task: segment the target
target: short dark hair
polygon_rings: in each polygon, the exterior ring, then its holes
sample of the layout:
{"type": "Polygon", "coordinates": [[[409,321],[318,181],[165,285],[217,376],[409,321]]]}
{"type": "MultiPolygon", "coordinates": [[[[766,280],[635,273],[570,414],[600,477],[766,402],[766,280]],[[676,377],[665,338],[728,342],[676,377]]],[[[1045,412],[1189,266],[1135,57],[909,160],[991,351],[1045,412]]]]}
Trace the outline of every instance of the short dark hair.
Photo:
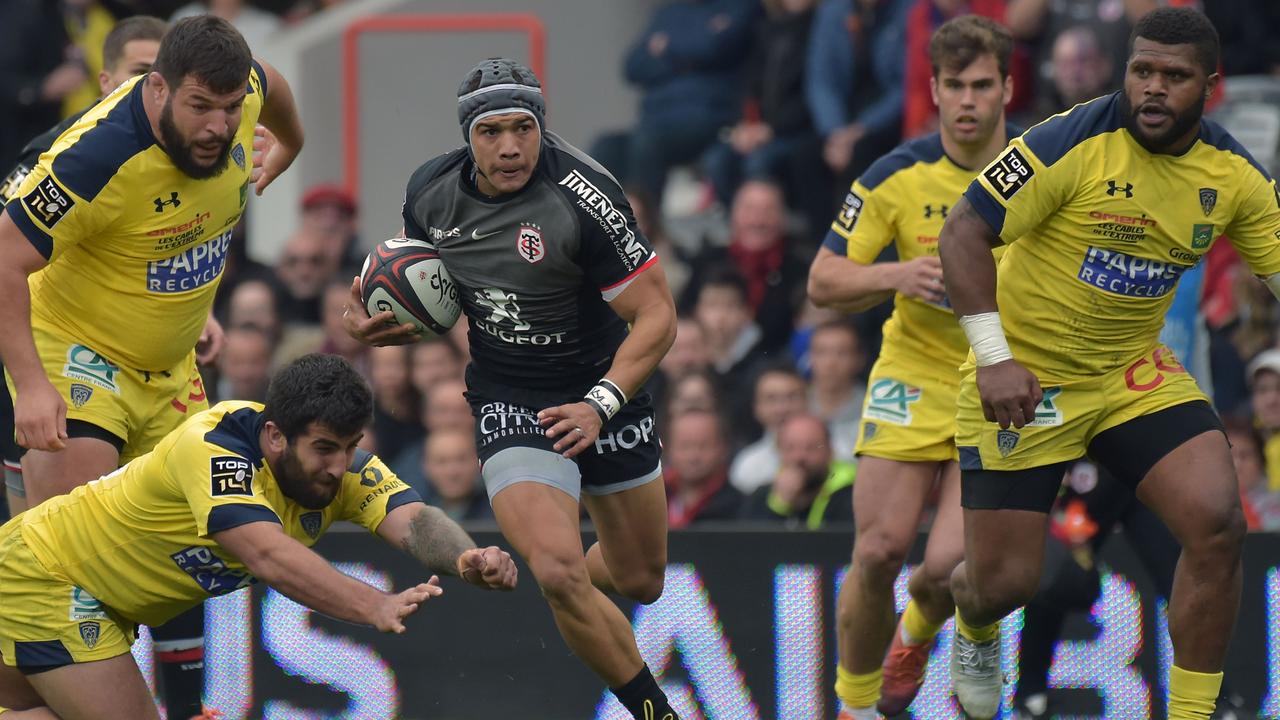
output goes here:
{"type": "Polygon", "coordinates": [[[1009,74],[1010,59],[1013,51],[1013,40],[1006,27],[988,18],[974,15],[964,15],[948,21],[938,28],[931,38],[928,50],[934,76],[938,76],[941,68],[957,73],[962,72],[981,56],[989,54],[995,56],[1001,78],[1007,78],[1009,74]]]}
{"type": "Polygon", "coordinates": [[[287,439],[295,439],[313,423],[319,423],[340,437],[354,435],[371,422],[373,407],[372,392],[363,377],[341,356],[313,353],[305,355],[290,363],[276,373],[270,382],[263,414],[265,419],[276,424],[287,439]]]}
{"type": "Polygon", "coordinates": [[[719,287],[731,289],[738,293],[745,303],[749,296],[747,282],[736,268],[726,265],[715,265],[707,273],[697,294],[699,299],[706,289],[712,287],[719,287]]]}
{"type": "Polygon", "coordinates": [[[1218,33],[1210,20],[1203,14],[1195,9],[1184,7],[1161,7],[1146,14],[1137,22],[1130,36],[1129,45],[1130,56],[1132,56],[1136,38],[1142,38],[1166,45],[1191,44],[1195,47],[1197,59],[1207,75],[1215,73],[1219,65],[1220,45],[1218,33]]]}
{"type": "Polygon", "coordinates": [[[104,39],[103,54],[104,69],[108,72],[114,72],[118,64],[123,58],[125,47],[129,42],[140,40],[162,41],[168,27],[167,22],[155,17],[142,15],[127,18],[118,22],[104,39]]]}
{"type": "Polygon", "coordinates": [[[242,35],[227,21],[211,15],[202,15],[181,19],[171,27],[162,40],[154,67],[175,90],[188,77],[193,77],[216,94],[228,94],[246,85],[252,65],[252,55],[242,35]]]}
{"type": "Polygon", "coordinates": [[[753,384],[753,394],[758,389],[761,382],[765,377],[775,375],[792,378],[807,386],[807,382],[803,374],[799,372],[791,361],[787,360],[773,360],[762,365],[754,377],[753,384]]]}

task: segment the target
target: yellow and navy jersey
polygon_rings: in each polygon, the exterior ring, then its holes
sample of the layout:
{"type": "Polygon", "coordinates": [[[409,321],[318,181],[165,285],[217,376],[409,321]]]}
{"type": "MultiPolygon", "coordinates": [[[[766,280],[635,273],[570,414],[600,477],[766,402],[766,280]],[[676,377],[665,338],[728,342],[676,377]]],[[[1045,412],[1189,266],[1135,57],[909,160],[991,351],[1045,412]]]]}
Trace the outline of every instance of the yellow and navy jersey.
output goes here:
{"type": "Polygon", "coordinates": [[[255,61],[247,85],[248,91],[225,171],[213,178],[197,180],[180,171],[157,141],[143,107],[146,75],[130,80],[93,107],[59,137],[25,177],[5,211],[49,264],[30,278],[32,323],[84,343],[118,364],[140,370],[167,370],[191,352],[204,326],[228,254],[232,231],[245,207],[251,170],[253,134],[267,90],[264,71],[255,61]]]}
{"type": "MultiPolygon", "coordinates": [[[[938,237],[948,213],[978,172],[963,168],[946,155],[939,133],[904,143],[872,164],[853,184],[823,243],[825,247],[860,264],[871,264],[886,246],[893,242],[900,262],[905,262],[924,256],[938,256],[938,237]]],[[[896,361],[923,361],[959,368],[969,347],[946,298],[938,305],[897,293],[892,315],[884,324],[881,357],[896,361]]],[[[1015,137],[1021,130],[1006,124],[1007,137],[1015,137]]]]}
{"type": "Polygon", "coordinates": [[[1257,276],[1280,272],[1280,193],[1266,171],[1219,125],[1203,119],[1197,141],[1182,155],[1152,154],[1137,143],[1127,129],[1119,92],[1078,106],[1041,123],[1010,144],[969,187],[964,197],[1008,245],[999,266],[997,300],[1013,355],[1045,383],[1059,383],[1101,374],[1133,361],[1155,345],[1180,275],[1198,263],[1217,237],[1225,234],[1257,276]]]}
{"type": "Polygon", "coordinates": [[[307,509],[285,496],[264,459],[259,437],[265,421],[260,403],[224,402],[191,418],[148,453],[113,473],[46,502],[10,521],[20,524],[24,541],[50,574],[85,590],[130,621],[154,626],[207,598],[240,589],[254,581],[240,560],[221,549],[211,535],[248,523],[262,521],[278,523],[287,535],[310,547],[335,520],[350,520],[373,532],[393,509],[420,500],[418,493],[404,483],[376,456],[358,450],[333,503],[321,510],[307,509]]]}

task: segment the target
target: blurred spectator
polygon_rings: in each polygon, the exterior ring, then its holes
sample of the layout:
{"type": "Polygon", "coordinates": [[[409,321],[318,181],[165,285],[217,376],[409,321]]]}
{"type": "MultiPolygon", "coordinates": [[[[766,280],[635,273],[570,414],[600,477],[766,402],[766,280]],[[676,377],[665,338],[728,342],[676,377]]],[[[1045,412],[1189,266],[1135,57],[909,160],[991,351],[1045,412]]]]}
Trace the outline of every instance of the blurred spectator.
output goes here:
{"type": "Polygon", "coordinates": [[[704,371],[698,371],[683,376],[672,383],[666,404],[664,418],[673,418],[688,412],[698,411],[722,414],[719,397],[714,379],[710,374],[704,371]]]}
{"type": "Polygon", "coordinates": [[[761,333],[760,350],[767,353],[783,348],[791,336],[793,319],[804,300],[809,260],[801,257],[786,234],[787,217],[783,194],[778,185],[764,180],[753,180],[742,184],[734,199],[730,217],[730,241],[728,247],[708,246],[693,262],[694,271],[679,305],[686,310],[697,302],[708,277],[726,266],[734,268],[745,282],[747,306],[761,333]]]}
{"type": "Polygon", "coordinates": [[[271,339],[266,333],[251,326],[227,328],[224,347],[217,359],[218,379],[215,395],[217,401],[238,400],[264,402],[271,373],[274,348],[271,339]]]}
{"type": "Polygon", "coordinates": [[[668,524],[671,529],[680,529],[698,521],[735,519],[740,511],[744,496],[727,482],[728,445],[721,420],[714,412],[692,411],[672,418],[664,445],[664,480],[667,490],[668,524]]]}
{"type": "Polygon", "coordinates": [[[1269,491],[1280,491],[1280,349],[1266,349],[1251,360],[1246,371],[1251,391],[1251,404],[1257,427],[1264,442],[1263,449],[1269,491]]]}
{"type": "Polygon", "coordinates": [[[311,187],[304,193],[301,202],[302,210],[301,223],[304,231],[321,237],[325,242],[325,246],[343,277],[350,278],[359,273],[368,251],[361,246],[357,239],[356,218],[357,210],[354,197],[343,187],[332,184],[322,184],[311,187]]]}
{"type": "MultiPolygon", "coordinates": [[[[807,388],[804,380],[791,366],[779,364],[766,369],[757,377],[754,394],[754,419],[764,430],[758,440],[742,449],[733,459],[729,474],[732,485],[745,494],[772,481],[780,466],[780,457],[777,442],[777,431],[788,417],[805,412],[808,401],[807,388]]],[[[742,422],[741,416],[733,416],[736,422],[735,430],[741,431],[748,423],[742,422]]]]}
{"type": "Polygon", "coordinates": [[[643,194],[629,191],[626,195],[636,219],[637,226],[643,236],[648,239],[655,253],[661,258],[660,265],[666,277],[670,291],[674,297],[680,297],[688,281],[691,269],[682,251],[672,243],[671,236],[667,233],[658,205],[646,199],[643,194]]]}
{"type": "Polygon", "coordinates": [[[425,488],[418,488],[425,502],[440,508],[453,520],[458,521],[490,519],[494,516],[480,477],[479,464],[472,433],[465,430],[443,430],[431,434],[424,442],[423,470],[426,480],[425,488]]]}
{"type": "Polygon", "coordinates": [[[424,396],[424,404],[422,410],[422,423],[428,435],[436,432],[448,430],[461,430],[470,433],[474,426],[474,418],[469,404],[465,396],[466,386],[461,379],[446,379],[434,384],[424,396]]]}
{"type": "Polygon", "coordinates": [[[1119,89],[1122,84],[1129,53],[1128,42],[1132,27],[1141,17],[1163,3],[1158,0],[1009,0],[1005,21],[1016,40],[1034,44],[1032,64],[1038,108],[1052,106],[1054,98],[1056,78],[1062,70],[1056,66],[1064,49],[1058,46],[1059,38],[1075,28],[1086,27],[1095,39],[1098,51],[1104,58],[1108,74],[1102,86],[1105,90],[1086,99],[1119,89]]]}
{"type": "Polygon", "coordinates": [[[345,0],[301,0],[294,4],[286,14],[284,19],[286,23],[292,24],[300,22],[314,15],[335,7],[347,1],[345,0]]]}
{"type": "Polygon", "coordinates": [[[463,364],[461,354],[457,346],[447,337],[433,337],[413,345],[411,351],[411,372],[410,379],[413,387],[424,398],[435,385],[442,381],[451,380],[461,381],[463,377],[463,364]]]}
{"type": "Polygon", "coordinates": [[[1113,79],[1112,56],[1102,46],[1096,29],[1087,25],[1079,25],[1061,32],[1053,43],[1051,52],[1050,75],[1038,83],[1035,102],[1031,112],[1021,120],[1024,126],[1029,126],[1083,102],[1088,101],[1117,89],[1113,79]]]}
{"type": "Polygon", "coordinates": [[[367,376],[370,347],[352,337],[345,329],[343,316],[350,298],[350,282],[336,276],[325,288],[322,299],[322,319],[323,339],[318,349],[320,353],[340,355],[367,376]]]}
{"type": "MultiPolygon", "coordinates": [[[[805,99],[805,66],[816,0],[765,0],[767,15],[757,21],[746,67],[746,103],[744,117],[728,131],[728,136],[712,147],[707,157],[707,172],[721,206],[728,207],[742,179],[769,178],[786,187],[793,174],[787,170],[795,166],[794,159],[814,149],[815,135],[805,99]]],[[[788,198],[797,199],[796,193],[788,193],[788,198]]]]}
{"type": "Polygon", "coordinates": [[[840,180],[842,188],[881,155],[893,148],[899,142],[903,107],[904,47],[906,13],[913,0],[825,0],[816,11],[806,69],[806,98],[816,129],[823,141],[823,160],[840,180]]]}
{"type": "Polygon", "coordinates": [[[697,295],[694,317],[703,330],[711,368],[718,380],[722,394],[729,400],[730,406],[726,409],[734,418],[748,415],[752,375],[755,365],[764,357],[759,345],[762,335],[759,327],[752,320],[747,300],[746,282],[732,268],[716,267],[710,270],[697,295]]]}
{"type": "Polygon", "coordinates": [[[424,432],[421,422],[419,395],[410,382],[410,349],[406,346],[373,347],[370,352],[370,377],[374,398],[373,426],[384,447],[399,450],[421,442],[424,432]]]}
{"type": "Polygon", "coordinates": [[[706,370],[710,366],[711,359],[708,351],[706,334],[697,320],[689,317],[682,317],[677,320],[677,334],[672,346],[660,362],[659,369],[673,380],[706,370]]]}
{"type": "Polygon", "coordinates": [[[1250,530],[1280,531],[1280,492],[1269,490],[1265,469],[1261,441],[1256,430],[1248,421],[1228,417],[1223,420],[1240,489],[1242,508],[1250,530]]]}
{"type": "Polygon", "coordinates": [[[771,482],[754,490],[744,502],[741,518],[749,520],[768,520],[783,521],[789,526],[817,530],[829,523],[853,523],[852,489],[857,467],[852,461],[834,461],[829,432],[822,419],[809,414],[796,414],[784,421],[778,432],[778,445],[781,462],[780,467],[771,482]]]}
{"type": "Polygon", "coordinates": [[[7,173],[16,162],[21,148],[29,141],[59,121],[63,100],[83,86],[90,77],[76,48],[70,42],[59,4],[45,0],[0,0],[0,92],[0,151],[0,172],[7,173]]]}
{"type": "Polygon", "coordinates": [[[739,75],[742,61],[747,52],[758,3],[751,0],[676,0],[658,8],[649,25],[625,58],[625,79],[643,92],[637,124],[629,133],[602,137],[590,154],[619,176],[625,188],[641,194],[652,207],[660,207],[667,171],[678,164],[695,162],[716,141],[722,129],[737,121],[741,104],[739,75]]]}
{"type": "Polygon", "coordinates": [[[230,295],[225,325],[228,330],[240,328],[255,329],[265,334],[274,344],[279,340],[281,332],[280,318],[277,311],[277,300],[275,291],[270,284],[262,280],[251,280],[238,284],[230,295]]]}
{"type": "Polygon", "coordinates": [[[262,52],[282,26],[282,20],[274,14],[254,7],[243,0],[202,0],[182,6],[172,14],[171,21],[194,15],[211,14],[228,21],[240,32],[251,50],[256,55],[262,52]]]}
{"type": "MultiPolygon", "coordinates": [[[[287,324],[293,323],[318,324],[320,320],[320,298],[327,284],[336,277],[338,266],[336,259],[328,251],[328,245],[322,236],[304,227],[294,234],[287,243],[275,269],[275,276],[284,289],[280,310],[281,319],[287,324]]],[[[344,281],[349,296],[350,278],[344,281]]]]}
{"type": "MultiPolygon", "coordinates": [[[[1023,3],[1042,3],[1046,0],[917,0],[908,14],[906,36],[906,68],[903,137],[910,139],[937,129],[937,108],[932,99],[931,78],[936,74],[929,59],[928,44],[933,34],[942,23],[961,14],[971,13],[1005,23],[1006,5],[1013,8],[1023,3]]],[[[1007,108],[1010,114],[1016,113],[1027,106],[1033,90],[1027,53],[1024,47],[1017,45],[1013,54],[1007,74],[1013,80],[1013,97],[1007,108]]]]}
{"type": "Polygon", "coordinates": [[[81,60],[87,76],[78,87],[63,98],[62,115],[66,117],[79,113],[96,103],[103,94],[99,79],[104,69],[103,44],[116,23],[116,15],[98,0],[62,0],[61,5],[68,37],[75,49],[75,55],[81,60]]]}
{"type": "Polygon", "coordinates": [[[866,389],[859,377],[867,363],[857,333],[846,321],[832,321],[817,326],[811,337],[809,355],[811,371],[809,393],[809,410],[827,424],[832,439],[831,446],[835,457],[841,460],[852,459],[866,389]]]}

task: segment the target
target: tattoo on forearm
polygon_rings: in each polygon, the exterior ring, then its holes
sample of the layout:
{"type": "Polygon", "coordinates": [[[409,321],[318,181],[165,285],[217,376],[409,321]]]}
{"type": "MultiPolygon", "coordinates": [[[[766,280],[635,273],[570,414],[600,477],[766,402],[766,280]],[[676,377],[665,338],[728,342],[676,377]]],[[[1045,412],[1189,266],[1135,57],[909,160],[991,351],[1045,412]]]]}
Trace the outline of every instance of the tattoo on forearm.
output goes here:
{"type": "Polygon", "coordinates": [[[457,575],[457,569],[455,564],[459,555],[466,550],[477,546],[463,529],[436,507],[427,507],[416,515],[410,522],[409,535],[402,543],[403,549],[433,571],[442,574],[457,575]]]}

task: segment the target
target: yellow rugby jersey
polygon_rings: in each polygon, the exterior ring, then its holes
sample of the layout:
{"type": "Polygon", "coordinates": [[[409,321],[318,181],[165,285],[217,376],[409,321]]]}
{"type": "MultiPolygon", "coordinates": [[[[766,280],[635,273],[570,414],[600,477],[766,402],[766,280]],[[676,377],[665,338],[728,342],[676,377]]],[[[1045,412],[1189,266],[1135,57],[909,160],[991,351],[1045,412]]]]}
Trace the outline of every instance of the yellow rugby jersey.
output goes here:
{"type": "Polygon", "coordinates": [[[170,369],[194,348],[205,323],[227,257],[233,229],[245,207],[251,170],[253,135],[267,89],[262,67],[255,62],[226,170],[212,179],[194,180],[176,168],[154,135],[142,105],[146,75],[130,80],[102,100],[62,134],[25,179],[5,211],[50,264],[30,277],[32,324],[75,339],[125,367],[157,371],[170,369]]]}
{"type": "MultiPolygon", "coordinates": [[[[938,133],[903,144],[871,165],[851,188],[824,241],[824,246],[861,264],[871,264],[886,246],[894,242],[899,261],[906,262],[922,256],[938,256],[938,237],[948,213],[978,172],[963,168],[947,156],[938,133]]],[[[947,301],[937,305],[896,292],[894,310],[884,326],[881,356],[887,360],[925,361],[958,369],[970,347],[947,301]]],[[[1021,133],[1016,127],[1005,125],[1008,138],[1021,133]]]]}
{"type": "Polygon", "coordinates": [[[1218,236],[1225,234],[1255,273],[1263,277],[1280,271],[1280,195],[1273,180],[1221,126],[1204,119],[1198,139],[1182,156],[1148,153],[1124,128],[1121,95],[1117,93],[1077,106],[1038,125],[1016,140],[972,182],[964,196],[1008,246],[998,268],[997,299],[1013,356],[1037,375],[1042,384],[1054,384],[1104,373],[1129,363],[1155,346],[1180,275],[1200,261],[1218,236]]]}
{"type": "Polygon", "coordinates": [[[310,510],[285,497],[263,457],[258,436],[264,424],[260,403],[224,402],[193,417],[161,441],[153,451],[113,473],[44,503],[16,518],[27,546],[53,576],[84,589],[129,621],[157,625],[208,597],[240,589],[254,581],[240,561],[221,549],[209,535],[253,521],[280,523],[286,534],[310,547],[335,520],[350,520],[374,532],[389,512],[420,497],[375,456],[358,450],[333,503],[323,510],[310,510]]]}

